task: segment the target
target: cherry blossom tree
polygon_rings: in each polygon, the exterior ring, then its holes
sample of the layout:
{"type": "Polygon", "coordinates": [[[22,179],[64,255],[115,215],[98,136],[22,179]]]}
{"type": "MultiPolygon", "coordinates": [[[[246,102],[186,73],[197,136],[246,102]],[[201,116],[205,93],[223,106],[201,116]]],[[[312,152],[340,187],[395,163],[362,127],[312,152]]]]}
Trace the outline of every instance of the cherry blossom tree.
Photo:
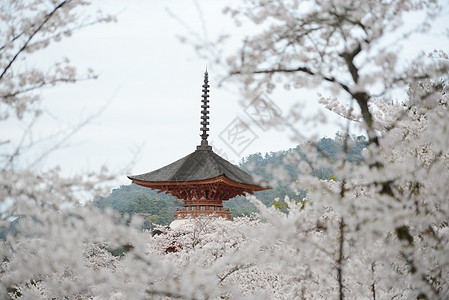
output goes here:
{"type": "MultiPolygon", "coordinates": [[[[0,298],[10,297],[39,298],[69,296],[85,292],[90,283],[79,277],[86,269],[86,265],[80,265],[86,245],[96,234],[91,231],[103,230],[94,223],[103,220],[104,224],[116,224],[113,217],[101,216],[89,207],[79,208],[79,204],[85,194],[93,196],[104,189],[103,182],[112,178],[105,168],[95,173],[67,176],[57,167],[47,170],[41,170],[36,167],[35,161],[30,162],[24,158],[25,154],[34,151],[35,157],[41,158],[38,140],[34,140],[32,132],[33,126],[42,113],[40,89],[66,83],[74,83],[79,80],[95,78],[95,74],[90,70],[81,75],[66,57],[44,68],[29,67],[35,55],[45,50],[51,44],[71,35],[74,31],[95,23],[112,21],[112,17],[103,15],[89,16],[83,12],[83,7],[89,5],[89,1],[6,1],[0,4],[0,26],[2,34],[0,40],[0,120],[3,124],[16,121],[23,124],[22,137],[18,139],[14,136],[15,132],[3,132],[0,144],[2,149],[0,174],[2,185],[0,192],[1,228],[8,228],[13,221],[18,224],[18,234],[9,234],[1,244],[0,298]]],[[[99,236],[109,236],[104,231],[99,236]]]]}
{"type": "MultiPolygon", "coordinates": [[[[439,1],[411,0],[385,1],[283,1],[247,0],[238,7],[224,9],[238,24],[255,23],[260,32],[243,40],[239,49],[223,63],[228,70],[225,79],[241,84],[243,95],[249,99],[263,91],[272,92],[279,85],[292,92],[304,86],[318,87],[323,95],[318,99],[325,107],[350,121],[343,136],[349,136],[353,125],[365,130],[369,140],[361,162],[351,163],[342,156],[329,161],[309,142],[306,161],[292,155],[286,158],[285,164],[296,165],[301,176],[290,182],[292,189],[308,191],[305,199],[284,199],[287,213],[265,206],[255,198],[248,198],[260,209],[260,216],[244,217],[229,221],[218,218],[193,220],[175,229],[159,228],[156,235],[140,230],[143,220],[106,211],[102,213],[88,205],[80,205],[80,198],[88,194],[92,199],[110,177],[106,170],[68,177],[58,168],[39,170],[22,161],[23,153],[34,145],[28,142],[34,120],[40,116],[38,90],[43,87],[94,77],[93,71],[80,76],[66,58],[47,70],[27,69],[26,59],[83,26],[111,18],[100,16],[84,19],[82,9],[89,1],[50,1],[15,1],[2,4],[1,17],[0,73],[1,121],[6,122],[13,118],[30,122],[22,140],[2,140],[1,197],[1,224],[7,227],[12,220],[18,221],[18,234],[9,234],[0,245],[0,297],[16,299],[165,299],[169,298],[198,299],[447,299],[449,295],[449,200],[449,163],[448,56],[439,49],[410,61],[404,60],[396,44],[417,32],[427,32],[441,9],[439,1]],[[415,13],[423,18],[423,22],[413,29],[401,28],[405,15],[415,13]],[[331,166],[335,173],[329,180],[321,180],[311,175],[315,168],[331,166]]],[[[278,121],[295,134],[301,134],[294,121],[304,118],[298,110],[278,121]]],[[[276,170],[277,180],[286,182],[282,171],[276,170]]],[[[200,51],[206,51],[211,44],[207,43],[200,51]]]]}
{"type": "MultiPolygon", "coordinates": [[[[186,229],[185,237],[192,231],[194,239],[189,245],[186,238],[182,240],[182,249],[187,250],[191,247],[198,251],[191,251],[192,261],[197,263],[186,264],[168,259],[164,252],[156,251],[150,233],[141,231],[142,219],[122,217],[109,210],[101,213],[89,205],[82,203],[85,199],[92,199],[105,190],[104,182],[112,178],[106,169],[95,172],[68,176],[59,167],[40,169],[38,164],[25,158],[27,153],[41,152],[32,132],[34,124],[43,113],[40,109],[41,99],[40,89],[64,83],[75,83],[79,80],[95,78],[95,74],[89,70],[83,75],[79,74],[68,58],[64,58],[50,66],[28,68],[35,54],[45,51],[51,44],[71,35],[73,31],[98,22],[111,21],[111,16],[86,16],[83,9],[90,1],[63,0],[57,1],[27,1],[11,1],[1,4],[0,17],[2,36],[0,43],[0,77],[1,121],[5,123],[15,120],[25,124],[21,139],[15,139],[13,134],[2,136],[1,176],[2,187],[0,191],[1,227],[6,228],[14,223],[18,232],[11,231],[0,244],[0,299],[81,299],[98,298],[136,299],[173,297],[190,299],[213,297],[232,293],[232,284],[225,286],[220,284],[243,267],[239,255],[233,259],[232,252],[242,239],[245,222],[230,223],[218,219],[216,223],[199,222],[195,227],[186,229]],[[214,228],[222,228],[222,239],[218,241],[214,228]],[[220,256],[224,258],[218,263],[210,264],[220,256]]],[[[165,241],[171,246],[174,232],[165,235],[165,241]]]]}
{"type": "MultiPolygon", "coordinates": [[[[259,205],[263,217],[268,219],[273,226],[270,236],[265,236],[265,245],[280,235],[285,243],[298,250],[298,265],[307,266],[314,276],[325,281],[313,288],[303,288],[302,297],[309,298],[318,296],[324,298],[393,298],[445,299],[448,295],[447,225],[448,213],[448,120],[447,93],[448,55],[439,49],[427,54],[422,53],[415,59],[403,59],[399,44],[414,34],[428,32],[439,12],[444,11],[444,3],[436,1],[367,1],[362,3],[349,0],[325,1],[261,1],[244,1],[240,6],[224,9],[239,25],[250,23],[257,25],[259,32],[243,39],[242,46],[222,63],[228,71],[224,79],[241,84],[243,98],[250,102],[262,91],[270,93],[280,86],[288,90],[314,86],[332,97],[321,96],[318,100],[328,109],[349,120],[346,132],[347,137],[353,124],[366,132],[370,141],[362,162],[352,165],[341,156],[333,168],[337,174],[328,181],[322,181],[308,175],[316,166],[331,166],[334,162],[321,159],[318,149],[310,149],[307,162],[297,160],[298,168],[303,174],[292,185],[308,192],[307,199],[290,201],[288,215],[278,214],[259,205]],[[407,15],[420,16],[423,20],[412,28],[402,26],[407,15]]],[[[293,111],[281,122],[296,135],[300,135],[300,131],[291,124],[302,117],[301,112],[293,111]]],[[[279,266],[285,271],[295,275],[297,268],[290,268],[281,259],[279,266]]],[[[199,48],[202,54],[207,54],[209,43],[199,48]]],[[[304,274],[298,280],[308,282],[304,274]]]]}

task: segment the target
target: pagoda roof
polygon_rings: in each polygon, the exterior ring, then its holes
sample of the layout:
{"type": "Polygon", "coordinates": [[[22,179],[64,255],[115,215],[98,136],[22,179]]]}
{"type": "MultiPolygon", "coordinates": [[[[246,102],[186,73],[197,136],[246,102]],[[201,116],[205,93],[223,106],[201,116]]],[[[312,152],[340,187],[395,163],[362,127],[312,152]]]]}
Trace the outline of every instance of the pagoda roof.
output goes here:
{"type": "Polygon", "coordinates": [[[209,94],[208,74],[206,69],[204,79],[201,110],[201,144],[197,146],[197,150],[182,158],[168,165],[148,173],[137,175],[127,176],[133,183],[150,188],[157,189],[161,192],[165,191],[180,199],[190,200],[193,199],[203,199],[226,200],[239,195],[244,195],[245,192],[251,194],[255,191],[265,190],[272,188],[257,185],[249,174],[213,152],[211,147],[207,142],[209,127],[209,94]]]}
{"type": "Polygon", "coordinates": [[[253,186],[256,190],[265,189],[255,183],[250,174],[247,173],[218,155],[209,148],[205,150],[198,149],[192,153],[168,165],[148,173],[137,175],[128,176],[128,178],[136,182],[160,184],[169,183],[173,184],[202,182],[221,177],[224,177],[229,180],[240,185],[249,186],[253,186]]]}

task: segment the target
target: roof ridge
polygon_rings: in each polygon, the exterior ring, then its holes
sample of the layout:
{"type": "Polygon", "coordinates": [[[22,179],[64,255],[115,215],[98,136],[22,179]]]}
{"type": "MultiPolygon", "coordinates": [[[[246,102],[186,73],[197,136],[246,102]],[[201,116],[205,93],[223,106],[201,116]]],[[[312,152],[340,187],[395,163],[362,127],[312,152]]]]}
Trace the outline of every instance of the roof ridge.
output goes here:
{"type": "Polygon", "coordinates": [[[240,177],[238,173],[245,176],[252,183],[250,184],[255,184],[251,174],[241,169],[237,166],[228,161],[217,154],[213,153],[214,154],[213,159],[216,164],[226,169],[224,170],[219,170],[220,173],[225,175],[228,178],[235,181],[236,180],[230,177],[234,177],[238,178],[243,182],[243,178],[239,178],[240,177]],[[225,174],[227,170],[230,174],[225,174]]]}
{"type": "Polygon", "coordinates": [[[217,170],[220,175],[225,174],[220,168],[218,168],[219,163],[218,165],[217,161],[214,156],[220,157],[218,155],[211,150],[207,151],[211,153],[208,153],[208,157],[215,163],[213,164],[212,164],[215,169],[216,170],[217,170]]]}

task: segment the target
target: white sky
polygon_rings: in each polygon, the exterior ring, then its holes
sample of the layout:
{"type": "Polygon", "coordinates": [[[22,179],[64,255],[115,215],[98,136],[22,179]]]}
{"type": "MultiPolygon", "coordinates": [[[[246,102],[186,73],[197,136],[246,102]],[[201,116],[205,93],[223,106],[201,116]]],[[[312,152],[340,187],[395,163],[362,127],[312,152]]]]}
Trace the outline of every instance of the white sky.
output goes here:
{"type": "MultiPolygon", "coordinates": [[[[274,130],[264,131],[255,124],[249,126],[258,137],[238,156],[218,137],[237,116],[247,123],[250,119],[239,104],[240,97],[237,88],[229,85],[219,88],[217,84],[219,69],[211,62],[198,58],[191,46],[180,43],[176,35],[188,34],[187,29],[167,13],[167,8],[197,32],[204,33],[200,15],[194,1],[177,0],[167,1],[155,0],[151,1],[137,0],[130,1],[96,0],[95,5],[101,7],[105,12],[118,13],[118,22],[93,26],[76,33],[70,38],[53,45],[43,53],[39,63],[51,62],[64,56],[69,57],[73,64],[81,71],[91,67],[100,75],[99,79],[70,85],[64,85],[43,91],[44,102],[43,106],[48,112],[38,125],[35,137],[44,136],[59,129],[72,126],[98,111],[102,112],[66,142],[44,162],[46,167],[59,164],[69,173],[96,169],[104,163],[114,170],[119,170],[133,160],[137,150],[140,151],[135,164],[119,180],[118,184],[130,184],[125,175],[138,174],[154,170],[178,159],[194,151],[199,142],[201,86],[206,65],[209,71],[210,80],[211,120],[209,141],[213,142],[215,151],[235,164],[244,156],[257,152],[266,152],[287,149],[295,146],[287,133],[274,130]]],[[[232,25],[227,16],[221,15],[222,1],[199,1],[209,37],[213,40],[219,33],[228,32],[232,25]]],[[[295,90],[289,93],[280,91],[269,97],[284,111],[298,101],[308,104],[309,109],[316,110],[316,92],[295,90]]],[[[332,118],[328,125],[300,129],[307,136],[317,133],[321,136],[333,137],[336,131],[342,130],[332,118]]],[[[413,43],[411,47],[425,44],[427,48],[438,47],[449,48],[447,40],[438,45],[438,39],[423,43],[413,43]]],[[[242,34],[234,30],[235,35],[242,34]]]]}

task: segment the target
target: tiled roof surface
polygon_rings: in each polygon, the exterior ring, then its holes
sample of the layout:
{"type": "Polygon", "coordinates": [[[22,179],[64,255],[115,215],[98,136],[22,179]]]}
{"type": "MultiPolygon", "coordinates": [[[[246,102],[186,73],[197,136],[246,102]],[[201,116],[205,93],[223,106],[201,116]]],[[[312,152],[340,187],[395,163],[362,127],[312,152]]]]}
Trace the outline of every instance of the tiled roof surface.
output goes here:
{"type": "Polygon", "coordinates": [[[203,180],[214,178],[222,175],[235,182],[250,185],[257,185],[249,174],[229,162],[213,152],[212,150],[197,150],[192,153],[164,167],[148,173],[137,175],[128,176],[128,179],[149,182],[183,182],[203,180]]]}

